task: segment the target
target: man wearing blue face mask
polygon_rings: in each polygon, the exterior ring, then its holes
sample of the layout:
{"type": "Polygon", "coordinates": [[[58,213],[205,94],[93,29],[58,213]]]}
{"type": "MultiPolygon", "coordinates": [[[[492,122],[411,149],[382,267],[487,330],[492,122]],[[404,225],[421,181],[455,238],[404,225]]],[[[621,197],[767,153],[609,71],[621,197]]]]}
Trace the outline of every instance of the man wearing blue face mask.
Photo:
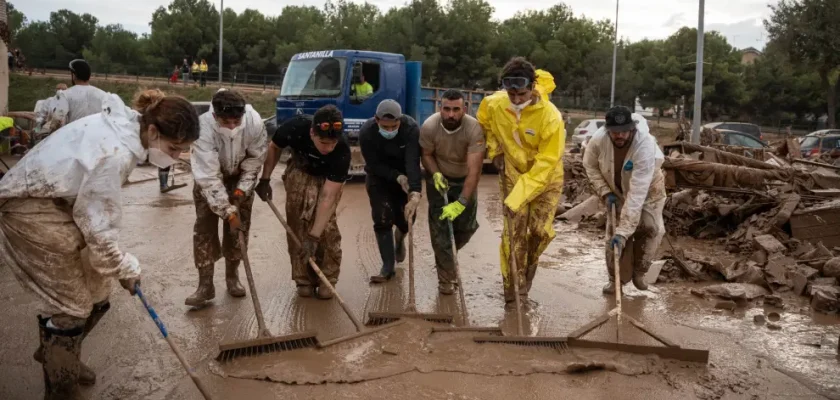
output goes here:
{"type": "Polygon", "coordinates": [[[199,284],[196,292],[186,299],[185,304],[194,307],[201,307],[216,296],[213,282],[214,264],[224,255],[226,263],[226,282],[228,293],[234,297],[243,297],[246,293],[239,281],[238,272],[241,256],[238,235],[239,230],[244,231],[247,244],[254,190],[257,183],[257,175],[266,157],[268,140],[265,127],[258,113],[237,92],[221,89],[213,97],[210,110],[200,117],[200,137],[191,147],[191,166],[195,181],[193,194],[197,217],[194,229],[194,261],[199,274],[199,284]],[[218,226],[220,217],[224,226],[222,243],[220,247],[218,233],[218,226]]]}
{"type": "Polygon", "coordinates": [[[419,126],[413,118],[402,114],[400,104],[393,100],[384,100],[378,105],[375,117],[370,119],[360,128],[359,139],[362,154],[365,160],[366,187],[370,200],[376,238],[382,260],[382,266],[379,274],[371,277],[371,283],[383,283],[391,279],[395,274],[395,262],[402,262],[405,258],[404,238],[408,231],[409,223],[413,224],[414,216],[422,192],[420,169],[419,126]],[[397,227],[396,236],[393,230],[393,226],[397,227]]]}

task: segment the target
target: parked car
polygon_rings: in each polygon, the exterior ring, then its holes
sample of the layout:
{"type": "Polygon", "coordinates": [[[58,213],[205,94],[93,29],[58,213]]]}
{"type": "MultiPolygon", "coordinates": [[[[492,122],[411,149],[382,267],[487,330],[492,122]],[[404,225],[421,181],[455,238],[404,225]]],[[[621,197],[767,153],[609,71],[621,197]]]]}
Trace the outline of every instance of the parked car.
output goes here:
{"type": "Polygon", "coordinates": [[[803,157],[810,157],[817,156],[823,153],[832,152],[840,152],[840,130],[834,129],[832,130],[822,130],[811,133],[805,136],[800,144],[800,147],[803,157]]]}
{"type": "Polygon", "coordinates": [[[704,125],[704,128],[708,128],[713,129],[718,131],[723,130],[728,130],[740,132],[748,134],[762,141],[764,138],[759,126],[754,124],[737,122],[716,122],[704,125]]]}
{"type": "Polygon", "coordinates": [[[765,142],[756,138],[749,134],[737,131],[724,129],[717,129],[721,136],[720,143],[725,145],[736,146],[760,149],[761,148],[767,148],[770,146],[765,142]]]}
{"type": "Polygon", "coordinates": [[[591,137],[595,132],[605,124],[605,119],[588,119],[583,121],[574,129],[574,133],[572,136],[572,142],[578,147],[582,147],[591,137]]]}

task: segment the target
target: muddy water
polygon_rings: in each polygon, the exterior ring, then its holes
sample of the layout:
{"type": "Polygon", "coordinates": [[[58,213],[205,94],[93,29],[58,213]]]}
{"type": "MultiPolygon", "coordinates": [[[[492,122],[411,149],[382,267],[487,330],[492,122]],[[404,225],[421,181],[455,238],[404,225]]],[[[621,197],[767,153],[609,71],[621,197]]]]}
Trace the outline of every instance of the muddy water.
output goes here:
{"type": "MultiPolygon", "coordinates": [[[[222,262],[216,267],[216,299],[212,307],[192,311],[182,303],[194,289],[197,279],[193,264],[191,186],[162,195],[155,181],[125,187],[121,246],[142,260],[144,289],[175,340],[219,398],[380,398],[443,398],[490,399],[517,396],[524,399],[555,399],[560,392],[584,399],[619,395],[623,398],[805,398],[840,397],[840,369],[833,355],[839,333],[837,319],[812,317],[795,312],[793,299],[782,313],[781,330],[775,331],[753,324],[752,315],[765,311],[756,305],[730,312],[714,311],[714,305],[688,294],[688,285],[659,286],[658,293],[641,293],[628,288],[625,311],[688,347],[712,349],[710,366],[702,367],[621,356],[584,353],[550,354],[501,346],[475,345],[466,336],[446,337],[424,335],[424,324],[408,324],[393,332],[385,332],[321,351],[309,350],[220,365],[214,362],[219,342],[255,337],[257,329],[250,298],[234,299],[225,294],[222,262]],[[591,362],[613,371],[567,375],[566,368],[574,362],[591,362]],[[276,382],[323,382],[319,385],[295,385],[276,382]]],[[[89,397],[100,399],[164,399],[201,398],[137,300],[115,287],[111,311],[84,343],[83,360],[98,373],[98,384],[84,390],[89,397]]],[[[609,310],[613,303],[599,292],[606,278],[600,232],[558,223],[557,238],[542,257],[525,320],[530,334],[564,335],[609,310]]],[[[336,302],[296,298],[290,276],[285,234],[267,206],[256,201],[249,254],[267,323],[274,335],[315,329],[322,341],[350,334],[356,330],[336,302]]],[[[342,236],[343,262],[337,290],[362,321],[368,311],[401,311],[407,304],[407,261],[399,265],[397,277],[383,286],[369,286],[367,277],[378,272],[380,263],[372,228],[369,203],[362,182],[347,183],[338,212],[342,236]]],[[[501,325],[508,333],[515,330],[515,317],[504,308],[498,262],[501,223],[496,176],[484,176],[480,186],[479,230],[460,255],[470,321],[474,325],[501,325]]],[[[0,398],[38,398],[42,392],[41,371],[30,355],[37,346],[37,302],[18,285],[7,269],[0,269],[0,298],[3,302],[0,353],[0,398]]],[[[439,296],[423,203],[415,230],[417,309],[422,312],[450,312],[460,317],[457,296],[439,296]]],[[[279,170],[274,174],[275,204],[283,205],[284,197],[279,170]]],[[[590,333],[587,338],[609,340],[614,333],[614,325],[590,333]]],[[[632,342],[646,343],[646,337],[629,330],[622,338],[632,342]]]]}

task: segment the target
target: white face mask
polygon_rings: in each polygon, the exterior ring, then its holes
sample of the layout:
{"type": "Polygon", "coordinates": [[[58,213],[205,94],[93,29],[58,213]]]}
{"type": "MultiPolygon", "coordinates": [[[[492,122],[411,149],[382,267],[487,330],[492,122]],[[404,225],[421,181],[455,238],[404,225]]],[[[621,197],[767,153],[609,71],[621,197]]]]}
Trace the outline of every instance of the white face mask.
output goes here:
{"type": "MultiPolygon", "coordinates": [[[[149,147],[149,162],[153,165],[159,168],[168,168],[176,162],[171,156],[163,151],[158,147],[149,147]]],[[[160,147],[160,140],[158,137],[157,144],[160,147]]]]}
{"type": "Polygon", "coordinates": [[[457,132],[461,129],[461,126],[460,126],[454,130],[448,130],[441,122],[441,126],[444,131],[448,134],[451,135],[457,132]]]}
{"type": "Polygon", "coordinates": [[[518,113],[521,113],[524,109],[525,108],[532,103],[532,100],[529,100],[517,105],[512,103],[511,102],[511,106],[514,111],[518,113]]]}

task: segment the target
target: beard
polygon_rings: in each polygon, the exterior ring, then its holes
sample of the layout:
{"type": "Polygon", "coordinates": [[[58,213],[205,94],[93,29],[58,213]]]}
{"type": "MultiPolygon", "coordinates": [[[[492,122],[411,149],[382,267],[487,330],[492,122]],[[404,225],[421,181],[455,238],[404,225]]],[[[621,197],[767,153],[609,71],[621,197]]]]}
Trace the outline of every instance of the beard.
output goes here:
{"type": "Polygon", "coordinates": [[[615,147],[619,149],[622,149],[628,146],[633,140],[635,136],[635,131],[628,136],[628,138],[623,140],[621,144],[617,143],[617,142],[613,137],[608,134],[610,140],[615,147]]]}
{"type": "Polygon", "coordinates": [[[443,119],[441,123],[444,127],[446,129],[450,131],[454,131],[460,128],[462,122],[461,119],[443,119]]]}

